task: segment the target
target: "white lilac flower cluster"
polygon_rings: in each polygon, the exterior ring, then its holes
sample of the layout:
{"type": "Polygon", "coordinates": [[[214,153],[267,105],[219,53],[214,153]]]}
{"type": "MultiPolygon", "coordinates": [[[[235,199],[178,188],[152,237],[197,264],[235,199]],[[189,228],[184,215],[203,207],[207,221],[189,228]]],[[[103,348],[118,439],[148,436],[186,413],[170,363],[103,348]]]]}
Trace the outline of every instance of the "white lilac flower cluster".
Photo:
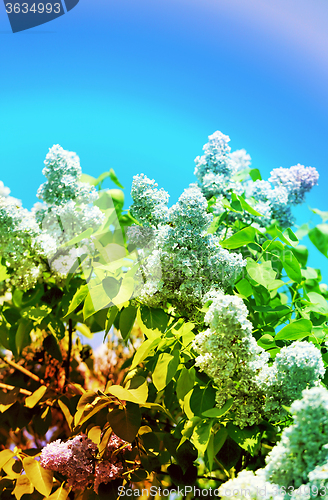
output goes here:
{"type": "Polygon", "coordinates": [[[220,486],[218,493],[222,500],[229,500],[233,499],[244,500],[283,500],[283,496],[279,492],[279,487],[276,485],[271,483],[266,480],[262,470],[260,469],[255,475],[253,471],[247,470],[242,470],[236,478],[229,480],[220,486]]]}
{"type": "Polygon", "coordinates": [[[306,388],[318,386],[325,373],[325,369],[320,350],[315,347],[311,342],[303,342],[297,341],[287,347],[283,347],[276,357],[272,366],[268,366],[259,373],[258,382],[266,393],[264,411],[272,420],[279,421],[285,417],[287,413],[283,406],[289,407],[293,401],[301,397],[302,391],[306,388]]]}
{"type": "Polygon", "coordinates": [[[328,391],[323,387],[316,387],[302,392],[302,399],[294,401],[291,407],[291,412],[293,415],[293,424],[283,431],[281,439],[268,455],[266,459],[267,464],[264,470],[267,479],[280,485],[298,487],[308,482],[309,475],[313,470],[312,479],[316,477],[315,469],[327,463],[328,455],[328,391]]]}
{"type": "Polygon", "coordinates": [[[137,202],[132,205],[130,210],[132,215],[145,226],[148,227],[157,226],[167,220],[168,210],[167,203],[168,205],[169,195],[164,189],[157,189],[158,184],[153,180],[148,179],[144,174],[134,176],[131,194],[133,200],[137,200],[137,202]]]}
{"type": "Polygon", "coordinates": [[[193,347],[198,354],[195,365],[212,378],[217,389],[216,396],[217,406],[221,408],[229,398],[233,398],[234,402],[231,410],[234,414],[234,423],[242,428],[248,425],[253,425],[262,419],[263,395],[261,388],[257,385],[256,380],[259,371],[268,363],[269,355],[256,342],[252,335],[252,325],[247,319],[248,311],[240,297],[219,294],[211,294],[213,302],[205,316],[205,323],[209,324],[209,329],[197,335],[193,342],[193,347]]]}
{"type": "Polygon", "coordinates": [[[205,316],[205,323],[209,325],[209,329],[197,335],[194,340],[193,347],[198,355],[194,363],[213,380],[217,391],[216,396],[217,407],[221,408],[229,398],[233,398],[234,402],[231,411],[234,416],[234,423],[242,428],[259,422],[265,417],[272,421],[279,421],[287,416],[287,412],[281,405],[288,406],[299,397],[304,389],[318,386],[324,374],[325,370],[320,351],[311,343],[297,341],[281,350],[277,355],[273,364],[269,365],[269,354],[259,347],[252,335],[252,325],[247,319],[248,311],[242,300],[238,297],[213,292],[204,297],[204,301],[210,299],[212,302],[205,316]]]}
{"type": "Polygon", "coordinates": [[[38,197],[44,202],[43,206],[37,205],[35,212],[35,216],[43,231],[53,236],[56,240],[58,246],[70,240],[78,234],[89,228],[94,228],[99,226],[102,222],[104,216],[100,209],[92,204],[99,197],[94,187],[79,180],[81,176],[81,169],[78,156],[74,153],[66,151],[58,145],[54,145],[49,151],[44,162],[46,166],[43,170],[43,174],[46,176],[47,180],[38,190],[38,197]]]}
{"type": "Polygon", "coordinates": [[[247,168],[250,164],[250,157],[245,150],[239,150],[232,153],[229,144],[230,138],[222,133],[218,131],[208,137],[209,141],[203,148],[205,154],[202,156],[198,156],[195,160],[196,167],[194,172],[205,196],[208,197],[220,195],[226,196],[232,190],[239,195],[243,192],[243,188],[239,182],[235,182],[234,175],[240,170],[247,168]]]}
{"type": "MultiPolygon", "coordinates": [[[[218,236],[206,233],[213,219],[213,215],[207,212],[207,201],[198,187],[193,186],[185,190],[175,205],[168,209],[165,204],[168,200],[168,195],[162,190],[157,190],[154,183],[144,176],[136,176],[133,181],[132,192],[133,203],[131,211],[135,218],[146,224],[152,231],[151,236],[147,235],[148,249],[147,244],[140,250],[140,254],[145,256],[140,269],[144,281],[138,293],[143,301],[152,306],[157,306],[165,304],[169,301],[182,309],[187,309],[201,303],[203,296],[212,288],[226,288],[232,285],[246,263],[240,254],[234,253],[222,248],[218,236]]],[[[138,244],[145,236],[142,231],[135,227],[129,236],[138,244]]]]}
{"type": "Polygon", "coordinates": [[[10,189],[5,187],[1,182],[0,189],[0,253],[6,265],[12,269],[11,285],[23,288],[35,283],[40,275],[41,271],[46,269],[43,261],[44,255],[42,244],[40,242],[40,229],[33,216],[28,210],[22,208],[20,201],[10,196],[10,189]]]}
{"type": "Polygon", "coordinates": [[[76,258],[85,253],[89,253],[90,249],[84,240],[79,244],[79,248],[60,249],[61,245],[89,228],[97,228],[103,221],[104,216],[100,209],[92,203],[99,197],[94,187],[80,181],[81,171],[79,160],[75,153],[70,153],[57,145],[51,148],[45,159],[45,167],[43,172],[48,180],[38,189],[38,196],[44,201],[36,203],[31,212],[23,208],[18,200],[9,196],[10,190],[0,183],[0,251],[7,265],[11,270],[10,285],[25,289],[33,287],[44,272],[50,268],[55,278],[59,280],[66,277],[76,258]]]}
{"type": "Polygon", "coordinates": [[[235,478],[223,484],[220,488],[219,494],[223,499],[234,497],[233,491],[237,492],[235,496],[241,500],[259,500],[260,496],[270,499],[288,499],[298,500],[303,499],[307,500],[318,497],[328,498],[328,390],[321,386],[303,390],[301,399],[294,401],[291,407],[291,412],[293,416],[293,424],[289,427],[285,428],[279,442],[266,457],[266,467],[255,472],[249,471],[243,471],[235,478]]]}
{"type": "Polygon", "coordinates": [[[97,445],[83,434],[64,442],[59,439],[49,444],[41,450],[40,464],[43,468],[59,472],[68,478],[68,486],[75,490],[83,490],[92,486],[97,494],[100,483],[107,483],[121,476],[124,471],[124,454],[127,450],[131,450],[131,445],[112,433],[103,459],[97,461],[97,445]]]}
{"type": "Polygon", "coordinates": [[[243,182],[247,176],[239,175],[244,171],[246,175],[250,162],[250,157],[245,150],[236,151],[232,153],[229,144],[230,138],[220,132],[216,132],[209,137],[209,141],[203,148],[205,155],[195,158],[195,174],[198,180],[198,184],[206,198],[216,197],[216,203],[213,207],[213,212],[219,216],[224,210],[222,203],[223,198],[230,199],[232,190],[235,194],[241,195],[245,191],[247,200],[263,217],[244,213],[243,215],[233,212],[229,213],[229,220],[241,219],[246,224],[254,223],[264,228],[276,219],[283,228],[294,224],[294,218],[291,211],[291,206],[304,202],[305,194],[310,191],[313,186],[317,184],[319,175],[315,168],[303,166],[299,164],[290,168],[277,168],[272,171],[269,181],[258,180],[254,182],[243,182]]]}

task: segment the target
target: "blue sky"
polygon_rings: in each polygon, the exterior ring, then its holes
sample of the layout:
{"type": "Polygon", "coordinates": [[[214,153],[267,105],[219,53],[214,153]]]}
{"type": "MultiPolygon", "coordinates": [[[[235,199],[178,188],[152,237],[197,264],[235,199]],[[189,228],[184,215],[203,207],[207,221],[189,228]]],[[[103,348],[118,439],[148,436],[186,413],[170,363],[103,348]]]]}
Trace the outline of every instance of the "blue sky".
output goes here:
{"type": "MultiPolygon", "coordinates": [[[[319,184],[308,197],[308,205],[327,211],[328,152],[327,147],[328,117],[328,3],[323,0],[158,0],[81,0],[75,9],[52,22],[24,32],[12,34],[3,3],[0,7],[0,48],[1,60],[0,99],[0,178],[28,208],[34,203],[36,190],[43,180],[41,172],[48,148],[57,143],[79,154],[84,172],[95,176],[112,167],[129,193],[133,174],[143,172],[169,191],[173,203],[193,178],[194,158],[199,154],[209,135],[217,129],[230,136],[232,149],[244,148],[251,154],[253,167],[260,169],[265,179],[275,167],[287,167],[300,163],[317,168],[320,174],[319,184]]],[[[311,264],[327,267],[325,259],[314,249],[311,264]]],[[[307,222],[309,215],[306,205],[297,211],[298,223],[307,222]]]]}

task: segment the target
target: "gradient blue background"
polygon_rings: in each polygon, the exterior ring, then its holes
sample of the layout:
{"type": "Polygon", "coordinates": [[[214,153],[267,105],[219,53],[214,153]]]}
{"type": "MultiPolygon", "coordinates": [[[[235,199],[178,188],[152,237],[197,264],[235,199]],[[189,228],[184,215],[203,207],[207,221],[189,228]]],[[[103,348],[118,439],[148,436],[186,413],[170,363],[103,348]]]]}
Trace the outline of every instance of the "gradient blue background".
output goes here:
{"type": "MultiPolygon", "coordinates": [[[[0,7],[0,151],[1,179],[29,209],[35,201],[35,193],[43,178],[41,172],[47,149],[56,143],[79,154],[84,172],[96,176],[112,166],[129,192],[133,174],[143,172],[169,191],[173,203],[193,179],[194,159],[201,152],[208,135],[219,129],[230,136],[232,149],[244,148],[251,154],[253,167],[261,170],[264,179],[274,167],[287,167],[300,163],[318,168],[321,182],[306,199],[310,206],[327,210],[328,122],[328,2],[324,0],[120,0],[80,0],[79,5],[57,20],[24,32],[12,34],[3,3],[0,7]]],[[[328,282],[327,260],[313,248],[310,264],[321,267],[328,282]]],[[[297,211],[298,223],[306,222],[311,215],[305,205],[297,211]]]]}

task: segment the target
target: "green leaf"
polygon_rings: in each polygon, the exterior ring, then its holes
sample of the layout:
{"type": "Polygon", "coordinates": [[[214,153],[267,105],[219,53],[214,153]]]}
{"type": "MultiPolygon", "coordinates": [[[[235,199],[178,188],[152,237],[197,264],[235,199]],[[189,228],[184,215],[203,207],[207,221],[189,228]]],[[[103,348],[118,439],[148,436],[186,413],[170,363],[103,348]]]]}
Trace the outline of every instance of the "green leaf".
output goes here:
{"type": "Polygon", "coordinates": [[[65,403],[65,402],[59,399],[58,401],[57,401],[60,408],[65,417],[65,418],[70,429],[71,431],[72,427],[73,417],[70,412],[68,407],[65,403]]]}
{"type": "Polygon", "coordinates": [[[241,196],[238,196],[238,198],[243,209],[247,212],[253,215],[258,216],[262,216],[264,215],[255,210],[252,206],[247,203],[245,199],[241,196]]]}
{"type": "Polygon", "coordinates": [[[231,206],[235,211],[239,212],[243,212],[243,209],[238,197],[235,193],[232,193],[231,196],[231,206]]]}
{"type": "Polygon", "coordinates": [[[68,316],[71,313],[83,302],[87,295],[88,295],[89,289],[88,285],[84,285],[78,289],[73,297],[69,307],[68,311],[64,317],[68,316]]]}
{"type": "Polygon", "coordinates": [[[205,451],[209,442],[211,433],[212,426],[212,422],[204,421],[202,421],[196,425],[193,431],[192,437],[192,441],[198,451],[199,450],[203,455],[205,451]]]}
{"type": "Polygon", "coordinates": [[[252,295],[253,291],[252,287],[248,280],[245,278],[243,278],[235,285],[237,289],[240,294],[247,298],[248,297],[252,295]]]}
{"type": "Polygon", "coordinates": [[[223,248],[230,249],[235,249],[243,246],[248,244],[249,243],[254,242],[257,232],[255,228],[251,226],[248,227],[243,229],[235,234],[229,238],[220,243],[223,248]]]}
{"type": "Polygon", "coordinates": [[[121,284],[120,281],[112,277],[106,277],[102,282],[102,287],[108,298],[113,299],[119,292],[121,284]]]}
{"type": "Polygon", "coordinates": [[[87,174],[81,174],[80,179],[79,179],[81,182],[89,184],[95,186],[97,181],[97,179],[87,174]]]}
{"type": "Polygon", "coordinates": [[[26,319],[22,318],[18,323],[18,326],[15,337],[15,343],[18,355],[19,354],[20,354],[24,347],[25,347],[30,344],[30,331],[31,331],[33,327],[32,322],[26,319]]]}
{"type": "Polygon", "coordinates": [[[141,344],[141,345],[137,350],[134,356],[131,367],[131,371],[133,369],[143,361],[154,349],[159,343],[161,339],[162,338],[158,337],[154,339],[153,338],[149,339],[148,339],[141,344]]]}
{"type": "Polygon", "coordinates": [[[191,419],[195,416],[201,416],[203,412],[213,408],[215,405],[215,392],[214,388],[209,385],[205,389],[196,384],[192,390],[188,392],[184,398],[184,410],[188,418],[191,419]]]}
{"type": "Polygon", "coordinates": [[[308,236],[309,230],[310,232],[310,227],[308,223],[304,223],[306,224],[301,225],[297,230],[295,234],[298,239],[299,240],[303,239],[307,234],[308,236]]]}
{"type": "Polygon", "coordinates": [[[92,339],[93,337],[93,333],[87,325],[83,323],[77,323],[76,328],[76,330],[82,334],[84,336],[89,339],[92,339]]]}
{"type": "Polygon", "coordinates": [[[311,302],[311,306],[305,308],[305,312],[310,311],[315,312],[324,315],[328,315],[328,307],[327,300],[321,295],[315,292],[308,292],[308,297],[311,302]]]}
{"type": "Polygon", "coordinates": [[[141,319],[147,329],[152,330],[158,330],[163,333],[165,332],[168,322],[169,317],[168,316],[163,309],[157,308],[153,308],[142,305],[140,311],[141,315],[141,319]]]}
{"type": "Polygon", "coordinates": [[[43,344],[44,349],[52,356],[52,357],[60,362],[63,360],[61,351],[58,343],[54,335],[50,334],[44,339],[43,344]]]}
{"type": "Polygon", "coordinates": [[[107,419],[113,430],[115,434],[125,441],[132,442],[135,438],[140,427],[141,423],[141,417],[140,410],[138,405],[133,403],[127,402],[123,410],[115,409],[109,412],[107,419]]]}
{"type": "Polygon", "coordinates": [[[118,293],[113,299],[113,303],[118,307],[122,304],[123,304],[131,298],[134,291],[134,285],[135,287],[134,279],[131,277],[124,277],[122,281],[120,289],[118,293]]]}
{"type": "Polygon", "coordinates": [[[129,390],[122,387],[118,385],[111,385],[113,386],[106,387],[106,393],[107,393],[111,394],[119,399],[119,400],[132,402],[138,404],[142,404],[146,402],[148,394],[145,398],[145,391],[141,391],[137,389],[133,390],[129,390]]]}
{"type": "Polygon", "coordinates": [[[265,334],[261,336],[261,337],[257,342],[259,346],[267,350],[269,348],[273,347],[275,343],[275,341],[273,337],[269,334],[265,334]]]}
{"type": "Polygon", "coordinates": [[[66,483],[62,483],[62,485],[50,496],[49,496],[47,500],[66,500],[68,497],[68,491],[64,488],[64,484],[66,483]]]}
{"type": "Polygon", "coordinates": [[[25,475],[21,475],[16,479],[16,483],[15,487],[13,491],[13,494],[16,498],[16,500],[20,500],[22,496],[26,494],[27,495],[32,494],[34,490],[34,487],[31,482],[29,478],[25,475]]]}
{"type": "Polygon", "coordinates": [[[221,224],[223,219],[225,218],[225,213],[224,213],[219,216],[215,217],[214,217],[212,222],[208,229],[207,233],[209,234],[213,234],[217,231],[221,224]]]}
{"type": "Polygon", "coordinates": [[[309,253],[307,247],[304,245],[298,245],[297,247],[292,249],[293,253],[300,263],[302,267],[305,267],[307,263],[309,253]]]}
{"type": "Polygon", "coordinates": [[[165,353],[160,354],[157,362],[152,376],[154,385],[158,391],[162,391],[172,379],[176,373],[179,363],[179,352],[174,350],[173,354],[165,353]]]}
{"type": "Polygon", "coordinates": [[[113,201],[115,206],[119,208],[122,208],[124,204],[124,192],[118,189],[109,189],[108,192],[112,198],[113,201]]]}
{"type": "Polygon", "coordinates": [[[112,167],[109,172],[109,176],[110,178],[119,188],[124,189],[124,188],[120,182],[119,181],[116,175],[114,170],[113,169],[112,167]]]}
{"type": "Polygon", "coordinates": [[[8,350],[11,350],[11,346],[10,341],[11,341],[10,334],[10,330],[6,328],[7,327],[3,324],[1,325],[0,326],[0,344],[8,350]]]}
{"type": "Polygon", "coordinates": [[[283,266],[289,278],[298,283],[302,282],[302,277],[301,268],[299,263],[292,250],[285,248],[285,250],[282,255],[280,259],[283,266]]]}
{"type": "Polygon", "coordinates": [[[30,307],[26,308],[21,311],[21,314],[23,318],[27,318],[35,322],[37,323],[35,324],[40,324],[42,320],[52,312],[52,308],[44,304],[39,307],[30,307]]]}
{"type": "Polygon", "coordinates": [[[186,394],[193,388],[195,381],[195,371],[193,367],[189,369],[185,367],[183,367],[180,374],[179,378],[177,382],[176,391],[177,396],[179,400],[183,400],[186,394]]]}
{"type": "Polygon", "coordinates": [[[251,178],[254,182],[257,180],[262,180],[262,178],[259,170],[257,169],[251,169],[249,173],[249,174],[251,178]]]}
{"type": "Polygon", "coordinates": [[[284,231],[284,235],[288,234],[289,241],[290,240],[293,244],[294,245],[298,245],[299,241],[296,235],[291,229],[292,228],[288,228],[284,231]]]}
{"type": "Polygon", "coordinates": [[[306,280],[316,280],[318,279],[318,275],[317,271],[314,268],[310,267],[305,268],[307,269],[302,269],[301,272],[302,272],[302,276],[306,278],[306,280]]]}
{"type": "Polygon", "coordinates": [[[112,326],[113,325],[119,311],[119,309],[114,305],[110,308],[109,309],[107,315],[105,327],[105,331],[104,342],[112,326]]]}
{"type": "Polygon", "coordinates": [[[212,409],[206,410],[206,411],[202,413],[202,416],[206,418],[218,418],[222,416],[228,412],[233,404],[234,401],[232,397],[226,401],[226,402],[221,409],[217,407],[212,409]]]}
{"type": "Polygon", "coordinates": [[[32,484],[38,492],[47,497],[50,495],[52,489],[53,479],[53,471],[47,470],[42,467],[38,461],[31,457],[27,457],[23,459],[23,466],[27,476],[32,484]]]}
{"type": "Polygon", "coordinates": [[[20,392],[19,388],[15,388],[5,393],[1,390],[0,393],[0,412],[2,413],[6,411],[9,408],[17,401],[17,397],[20,392]]]}
{"type": "Polygon", "coordinates": [[[214,439],[214,454],[217,455],[217,454],[220,450],[225,442],[228,435],[227,431],[225,427],[221,426],[215,434],[214,439]]]}
{"type": "Polygon", "coordinates": [[[102,284],[95,286],[90,288],[90,290],[86,297],[84,302],[83,313],[84,321],[93,315],[97,312],[107,307],[111,304],[111,299],[105,291],[102,284]]]}
{"type": "Polygon", "coordinates": [[[311,321],[305,319],[301,319],[292,322],[280,330],[275,337],[275,340],[295,340],[303,338],[311,334],[312,326],[311,321]]]}
{"type": "Polygon", "coordinates": [[[208,468],[210,472],[212,472],[214,460],[214,434],[210,434],[210,438],[207,446],[206,453],[208,464],[208,468]]]}
{"type": "Polygon", "coordinates": [[[7,449],[0,451],[0,471],[6,463],[16,455],[11,450],[7,449]]]}
{"type": "Polygon", "coordinates": [[[262,433],[258,426],[246,427],[241,429],[230,422],[227,426],[227,431],[229,436],[242,448],[249,452],[253,456],[255,455],[260,445],[260,441],[262,436],[262,433]]]}
{"type": "Polygon", "coordinates": [[[256,263],[252,258],[247,258],[247,263],[246,268],[249,275],[253,280],[267,288],[269,284],[275,280],[276,272],[272,267],[271,261],[267,261],[260,263],[256,263]]]}
{"type": "Polygon", "coordinates": [[[37,403],[41,400],[45,393],[47,389],[47,387],[45,386],[41,386],[31,395],[26,398],[25,401],[25,406],[27,406],[29,408],[34,408],[37,403]]]}
{"type": "Polygon", "coordinates": [[[147,401],[148,395],[148,383],[143,376],[141,376],[137,375],[130,379],[127,383],[125,387],[133,396],[135,396],[139,403],[140,404],[142,404],[147,401]]]}
{"type": "Polygon", "coordinates": [[[82,409],[75,413],[74,420],[75,426],[81,426],[92,417],[98,413],[103,409],[109,406],[111,402],[108,397],[97,397],[93,404],[89,404],[85,405],[84,409],[82,409]]]}
{"type": "Polygon", "coordinates": [[[6,266],[5,266],[0,263],[0,282],[1,282],[8,278],[10,276],[7,274],[7,270],[6,266]]]}
{"type": "Polygon", "coordinates": [[[90,237],[93,233],[93,228],[89,228],[87,229],[78,235],[62,245],[61,246],[60,248],[63,248],[75,245],[81,241],[85,239],[89,239],[90,237]]]}
{"type": "Polygon", "coordinates": [[[119,328],[124,341],[127,341],[134,325],[137,313],[137,308],[131,305],[127,306],[129,307],[124,308],[121,312],[119,320],[119,328]]]}
{"type": "Polygon", "coordinates": [[[320,216],[322,220],[323,224],[324,223],[328,220],[328,211],[322,211],[318,209],[311,209],[312,212],[320,216]]]}
{"type": "Polygon", "coordinates": [[[311,241],[322,254],[326,257],[328,257],[327,253],[328,249],[328,224],[318,224],[315,228],[311,229],[308,234],[311,241]]]}

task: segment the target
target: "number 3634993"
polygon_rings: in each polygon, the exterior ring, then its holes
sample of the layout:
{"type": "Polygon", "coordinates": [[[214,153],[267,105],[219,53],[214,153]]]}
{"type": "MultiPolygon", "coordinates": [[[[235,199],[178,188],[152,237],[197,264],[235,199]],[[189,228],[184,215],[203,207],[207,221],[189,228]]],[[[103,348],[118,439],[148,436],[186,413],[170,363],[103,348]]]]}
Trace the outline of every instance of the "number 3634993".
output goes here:
{"type": "Polygon", "coordinates": [[[61,3],[34,3],[30,6],[26,3],[5,3],[7,14],[17,13],[15,14],[23,13],[27,14],[28,13],[42,14],[45,13],[52,14],[50,13],[59,14],[61,10],[61,3]]]}

